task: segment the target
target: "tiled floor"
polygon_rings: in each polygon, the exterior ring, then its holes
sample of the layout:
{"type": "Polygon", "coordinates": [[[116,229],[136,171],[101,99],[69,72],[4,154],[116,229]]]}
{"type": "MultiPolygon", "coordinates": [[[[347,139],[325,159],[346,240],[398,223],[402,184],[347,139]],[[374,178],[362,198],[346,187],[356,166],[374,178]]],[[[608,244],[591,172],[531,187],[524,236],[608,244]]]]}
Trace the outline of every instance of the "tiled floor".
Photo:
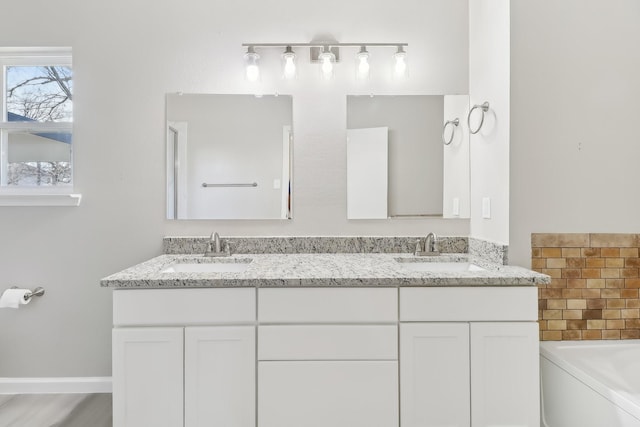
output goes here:
{"type": "Polygon", "coordinates": [[[112,427],[112,399],[111,394],[24,394],[20,395],[0,395],[0,427],[112,427]]]}

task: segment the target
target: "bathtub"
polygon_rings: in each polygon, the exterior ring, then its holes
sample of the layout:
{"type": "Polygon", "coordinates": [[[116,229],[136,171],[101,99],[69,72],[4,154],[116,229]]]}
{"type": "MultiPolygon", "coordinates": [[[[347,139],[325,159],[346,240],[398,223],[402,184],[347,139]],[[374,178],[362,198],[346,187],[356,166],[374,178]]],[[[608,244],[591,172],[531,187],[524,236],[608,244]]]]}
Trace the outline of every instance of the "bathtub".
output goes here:
{"type": "Polygon", "coordinates": [[[541,383],[541,427],[640,427],[640,340],[604,341],[549,341],[540,343],[541,383]]]}

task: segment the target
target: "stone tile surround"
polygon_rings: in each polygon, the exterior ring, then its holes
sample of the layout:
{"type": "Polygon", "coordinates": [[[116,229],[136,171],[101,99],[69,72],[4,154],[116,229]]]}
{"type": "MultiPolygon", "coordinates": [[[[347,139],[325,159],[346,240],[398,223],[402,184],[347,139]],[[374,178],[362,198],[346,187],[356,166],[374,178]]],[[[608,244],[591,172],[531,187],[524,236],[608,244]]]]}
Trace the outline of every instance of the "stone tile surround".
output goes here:
{"type": "Polygon", "coordinates": [[[568,233],[534,233],[531,238],[532,250],[532,270],[551,276],[551,284],[539,286],[539,319],[541,340],[589,340],[612,339],[640,339],[640,234],[568,233]]]}

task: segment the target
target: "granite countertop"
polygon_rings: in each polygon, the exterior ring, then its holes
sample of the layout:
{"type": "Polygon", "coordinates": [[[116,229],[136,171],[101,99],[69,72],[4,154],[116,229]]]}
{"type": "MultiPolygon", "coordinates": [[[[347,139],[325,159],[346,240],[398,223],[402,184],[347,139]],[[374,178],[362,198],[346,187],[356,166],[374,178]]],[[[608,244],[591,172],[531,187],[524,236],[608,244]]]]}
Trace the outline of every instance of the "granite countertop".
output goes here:
{"type": "Polygon", "coordinates": [[[534,286],[551,282],[548,276],[519,267],[496,264],[465,254],[442,254],[437,257],[418,257],[404,253],[333,253],[303,253],[299,254],[236,254],[229,257],[204,257],[200,255],[170,254],[159,256],[109,276],[101,280],[101,286],[117,288],[170,288],[203,287],[331,287],[342,286],[365,287],[432,286],[534,286]],[[247,269],[241,272],[178,272],[161,272],[173,263],[248,263],[247,269]],[[411,271],[405,264],[416,262],[439,262],[469,262],[483,269],[478,271],[411,271]]]}

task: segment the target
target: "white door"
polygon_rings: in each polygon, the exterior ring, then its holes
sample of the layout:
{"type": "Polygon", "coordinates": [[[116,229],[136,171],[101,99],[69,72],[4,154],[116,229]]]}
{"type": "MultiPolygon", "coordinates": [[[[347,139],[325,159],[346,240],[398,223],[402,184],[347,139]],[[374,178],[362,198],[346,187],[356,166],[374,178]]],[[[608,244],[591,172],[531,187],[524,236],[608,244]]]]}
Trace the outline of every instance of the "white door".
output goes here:
{"type": "Polygon", "coordinates": [[[468,323],[412,323],[400,325],[400,373],[401,427],[469,427],[470,421],[469,327],[468,323]]]}
{"type": "Polygon", "coordinates": [[[228,427],[255,427],[256,420],[255,415],[255,326],[221,327],[185,327],[185,427],[223,426],[228,427]]]}
{"type": "Polygon", "coordinates": [[[388,127],[356,129],[347,129],[347,219],[372,219],[379,218],[386,219],[388,215],[387,201],[388,185],[388,127]]]}
{"type": "Polygon", "coordinates": [[[139,427],[143,426],[164,427],[183,426],[183,328],[119,328],[112,331],[113,353],[113,427],[139,427]]]}
{"type": "Polygon", "coordinates": [[[539,331],[537,322],[505,322],[503,323],[471,323],[471,368],[472,426],[477,427],[540,427],[539,406],[539,331]]]}
{"type": "Polygon", "coordinates": [[[398,426],[398,361],[270,361],[258,363],[258,427],[391,427],[398,426]]]}

